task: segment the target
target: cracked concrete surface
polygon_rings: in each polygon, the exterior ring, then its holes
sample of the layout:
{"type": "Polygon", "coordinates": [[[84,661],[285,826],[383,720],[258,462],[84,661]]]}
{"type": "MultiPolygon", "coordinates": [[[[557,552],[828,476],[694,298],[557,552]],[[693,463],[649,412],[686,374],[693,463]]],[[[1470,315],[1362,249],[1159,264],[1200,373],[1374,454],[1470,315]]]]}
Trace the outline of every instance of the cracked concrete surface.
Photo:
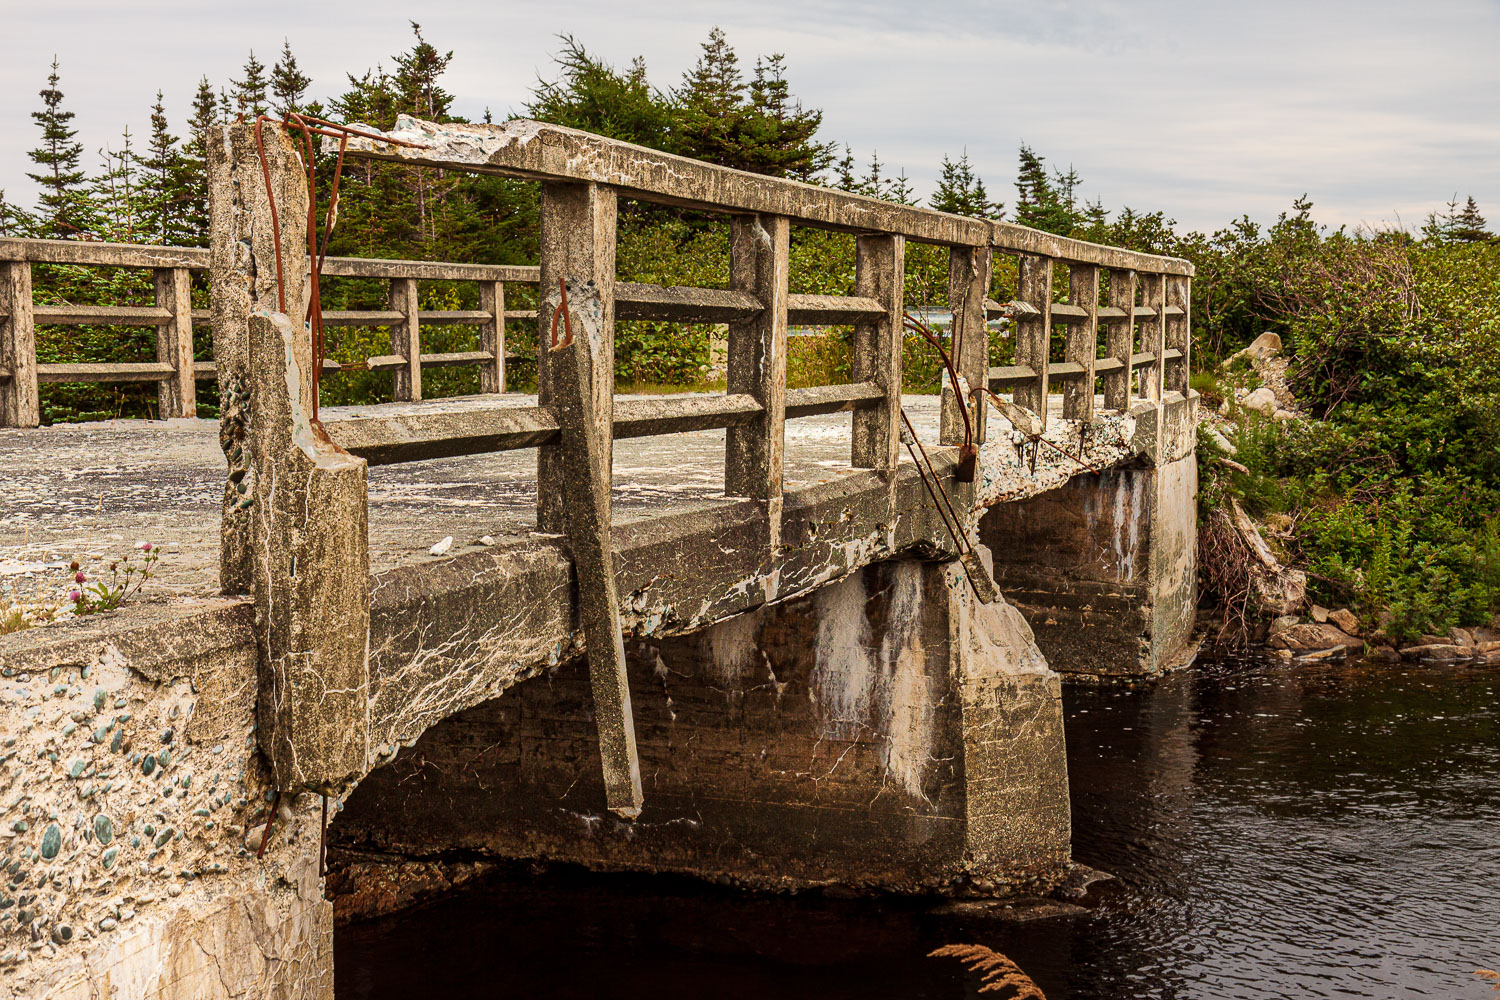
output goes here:
{"type": "MultiPolygon", "coordinates": [[[[167,547],[147,594],[163,597],[218,593],[219,513],[226,472],[216,421],[180,419],[57,425],[32,430],[0,429],[0,558],[55,564],[51,573],[0,576],[0,593],[11,586],[23,594],[44,585],[60,593],[67,590],[66,564],[75,558],[102,568],[144,539],[167,547]]],[[[432,561],[429,548],[449,535],[456,541],[448,556],[478,547],[480,538],[524,537],[535,527],[536,449],[372,467],[369,472],[371,572],[432,561]]],[[[615,442],[613,506],[617,525],[671,513],[702,511],[723,500],[724,430],[710,430],[615,442]]],[[[837,413],[787,422],[786,476],[789,487],[834,479],[848,472],[850,414],[837,413]]],[[[909,395],[903,403],[929,445],[936,443],[937,397],[909,395]]],[[[435,400],[417,404],[386,404],[382,410],[463,406],[463,400],[435,400]]],[[[371,411],[369,406],[325,410],[328,416],[371,411]]],[[[534,397],[517,396],[518,405],[534,405],[534,397]]]]}

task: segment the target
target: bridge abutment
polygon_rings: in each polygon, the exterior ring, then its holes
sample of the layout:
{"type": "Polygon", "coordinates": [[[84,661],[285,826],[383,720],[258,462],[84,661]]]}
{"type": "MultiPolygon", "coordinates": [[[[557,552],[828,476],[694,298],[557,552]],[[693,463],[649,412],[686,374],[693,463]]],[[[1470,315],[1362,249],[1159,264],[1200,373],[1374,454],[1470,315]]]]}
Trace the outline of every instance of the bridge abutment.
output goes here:
{"type": "Polygon", "coordinates": [[[807,597],[743,614],[693,635],[626,643],[646,806],[633,823],[616,819],[606,808],[585,664],[574,659],[431,728],[415,745],[366,778],[334,825],[334,843],[416,857],[461,848],[502,857],[551,859],[597,868],[684,872],[768,889],[833,883],[868,890],[918,892],[975,886],[985,892],[1044,887],[1061,877],[1068,863],[1070,830],[1059,682],[1043,660],[1021,615],[1007,604],[978,605],[956,565],[897,560],[872,565],[807,597]]]}
{"type": "Polygon", "coordinates": [[[1073,477],[1062,488],[990,508],[980,521],[980,539],[995,552],[995,575],[1002,592],[1024,613],[1051,668],[1071,678],[1113,680],[1153,677],[1188,659],[1196,604],[1196,467],[1193,411],[1197,397],[1169,401],[1139,461],[1098,473],[1086,472],[1073,477]]]}

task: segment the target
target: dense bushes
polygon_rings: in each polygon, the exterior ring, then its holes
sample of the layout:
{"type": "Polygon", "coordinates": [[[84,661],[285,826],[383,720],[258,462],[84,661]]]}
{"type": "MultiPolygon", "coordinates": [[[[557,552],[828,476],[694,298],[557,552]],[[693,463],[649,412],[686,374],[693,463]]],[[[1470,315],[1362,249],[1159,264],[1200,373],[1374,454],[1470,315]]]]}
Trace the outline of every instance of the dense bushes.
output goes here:
{"type": "Polygon", "coordinates": [[[1239,325],[1208,316],[1198,332],[1206,356],[1218,345],[1238,346],[1250,333],[1273,326],[1281,332],[1293,363],[1287,376],[1314,420],[1282,423],[1248,414],[1237,437],[1238,459],[1250,472],[1232,472],[1210,459],[1205,466],[1204,503],[1236,495],[1253,514],[1289,517],[1291,554],[1308,569],[1312,595],[1324,603],[1348,604],[1402,638],[1483,620],[1500,608],[1500,248],[1491,241],[1456,243],[1430,236],[1419,241],[1401,234],[1321,234],[1294,217],[1258,241],[1236,240],[1236,253],[1213,261],[1202,295],[1239,325]]]}

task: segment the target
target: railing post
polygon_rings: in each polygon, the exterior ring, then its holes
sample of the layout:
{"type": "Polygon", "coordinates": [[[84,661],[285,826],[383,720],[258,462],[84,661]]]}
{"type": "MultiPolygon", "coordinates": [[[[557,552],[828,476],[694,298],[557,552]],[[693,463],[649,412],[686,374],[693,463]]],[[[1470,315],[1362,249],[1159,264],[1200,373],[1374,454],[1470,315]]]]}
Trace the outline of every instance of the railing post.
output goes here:
{"type": "Polygon", "coordinates": [[[163,418],[196,417],[196,401],[191,303],[190,271],[186,268],[158,268],[154,270],[155,304],[171,313],[170,320],[157,327],[156,346],[156,360],[171,364],[175,371],[173,376],[158,383],[159,415],[163,418]]]}
{"type": "Polygon", "coordinates": [[[1166,323],[1165,342],[1168,348],[1178,350],[1182,355],[1167,367],[1165,377],[1165,390],[1179,392],[1185,396],[1189,390],[1190,370],[1190,278],[1175,275],[1166,278],[1166,304],[1181,309],[1181,314],[1169,318],[1166,323]]]}
{"type": "Polygon", "coordinates": [[[406,364],[394,371],[394,400],[399,401],[418,401],[422,400],[420,329],[418,305],[418,281],[412,277],[391,279],[389,299],[391,309],[403,314],[404,318],[390,326],[392,353],[404,359],[406,364]]]}
{"type": "MultiPolygon", "coordinates": [[[[787,310],[789,299],[789,219],[779,216],[735,216],[731,224],[731,289],[752,293],[763,307],[752,317],[728,324],[727,393],[749,393],[764,409],[750,424],[728,428],[726,444],[725,494],[770,501],[781,497],[783,484],[787,333],[787,310]]],[[[779,512],[772,512],[773,519],[779,523],[779,512]]]]}
{"type": "Polygon", "coordinates": [[[1143,353],[1152,353],[1155,359],[1149,370],[1149,382],[1143,388],[1143,396],[1158,403],[1163,399],[1165,364],[1166,337],[1165,296],[1165,275],[1158,273],[1145,275],[1143,291],[1143,305],[1154,313],[1141,324],[1141,336],[1143,353]]]}
{"type": "Polygon", "coordinates": [[[505,357],[506,353],[505,304],[504,283],[499,281],[479,281],[479,308],[492,314],[492,319],[480,328],[480,349],[491,354],[492,360],[482,363],[480,370],[480,392],[485,393],[502,393],[506,391],[505,357]]]}
{"type": "Polygon", "coordinates": [[[31,428],[39,426],[39,402],[36,361],[31,265],[28,260],[0,262],[0,309],[4,315],[0,319],[0,365],[11,370],[9,379],[0,383],[0,426],[31,428]]]}
{"type": "Polygon", "coordinates": [[[1129,411],[1131,397],[1134,318],[1136,275],[1134,270],[1110,270],[1109,305],[1124,312],[1124,318],[1115,317],[1106,325],[1106,355],[1122,363],[1122,368],[1108,374],[1104,378],[1105,408],[1121,412],[1129,411]]]}
{"type": "Polygon", "coordinates": [[[856,238],[856,295],[878,300],[886,311],[881,318],[856,323],[853,336],[852,375],[854,382],[871,381],[880,387],[884,395],[880,406],[854,411],[852,426],[851,466],[858,468],[893,470],[899,461],[901,420],[905,253],[905,238],[891,235],[866,235],[856,238]]]}
{"type": "Polygon", "coordinates": [[[1068,327],[1065,346],[1065,361],[1081,365],[1085,371],[1081,377],[1067,382],[1064,387],[1063,414],[1066,419],[1092,421],[1094,412],[1095,366],[1098,350],[1098,301],[1099,267],[1075,263],[1069,265],[1069,303],[1085,310],[1087,316],[1082,322],[1074,321],[1068,327]]]}
{"type": "MultiPolygon", "coordinates": [[[[545,406],[555,402],[548,342],[561,279],[582,282],[592,281],[598,286],[608,339],[595,354],[593,363],[611,375],[600,382],[599,391],[613,395],[615,250],[617,211],[617,197],[614,189],[591,183],[545,182],[541,186],[539,295],[538,307],[538,402],[545,406]]],[[[543,445],[538,450],[538,531],[562,535],[567,529],[567,490],[559,445],[543,445]]],[[[606,436],[604,469],[612,468],[612,433],[606,436]]]]}
{"type": "Polygon", "coordinates": [[[1018,272],[1018,300],[1032,306],[1036,313],[1017,317],[1015,351],[1017,365],[1032,367],[1037,376],[1032,382],[1016,385],[1013,398],[1016,404],[1034,411],[1042,428],[1046,426],[1049,385],[1048,369],[1051,334],[1051,315],[1053,270],[1051,258],[1020,256],[1018,272]]]}
{"type": "Polygon", "coordinates": [[[964,437],[964,420],[958,407],[966,406],[973,422],[974,444],[984,442],[985,413],[988,408],[979,404],[973,390],[988,386],[988,333],[985,308],[991,274],[992,252],[988,246],[980,247],[954,247],[950,249],[949,300],[952,327],[951,343],[955,345],[960,355],[952,359],[959,375],[968,383],[970,398],[959,401],[956,394],[958,387],[944,388],[941,406],[940,440],[944,444],[961,444],[964,437]]]}
{"type": "Polygon", "coordinates": [[[315,361],[305,315],[309,282],[306,227],[308,193],[302,162],[290,137],[280,125],[263,124],[261,143],[251,122],[216,127],[208,136],[215,335],[228,352],[219,357],[221,384],[225,389],[221,435],[229,459],[234,507],[251,520],[240,543],[250,559],[258,655],[257,736],[278,790],[333,792],[366,770],[369,759],[369,581],[366,462],[338,448],[313,422],[312,401],[315,361]],[[270,186],[279,212],[279,228],[271,225],[270,186]]]}
{"type": "Polygon", "coordinates": [[[539,521],[542,532],[565,529],[577,579],[580,623],[584,634],[607,807],[627,819],[640,814],[642,792],[613,558],[611,497],[614,377],[614,286],[617,201],[615,190],[595,184],[544,183],[542,187],[539,309],[540,387],[544,402],[555,407],[562,432],[560,444],[539,450],[539,521]],[[566,318],[557,323],[557,345],[550,344],[553,319],[563,307],[562,286],[568,289],[566,318]]]}

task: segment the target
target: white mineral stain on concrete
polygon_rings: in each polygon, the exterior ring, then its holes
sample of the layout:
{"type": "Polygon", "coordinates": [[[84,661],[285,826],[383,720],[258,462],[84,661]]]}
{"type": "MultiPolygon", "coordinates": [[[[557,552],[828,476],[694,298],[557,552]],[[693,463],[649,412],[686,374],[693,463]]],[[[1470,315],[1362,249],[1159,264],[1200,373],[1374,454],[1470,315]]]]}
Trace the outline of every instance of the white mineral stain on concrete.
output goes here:
{"type": "Polygon", "coordinates": [[[928,678],[927,652],[924,648],[921,633],[923,569],[919,563],[904,560],[892,566],[892,590],[881,657],[889,666],[890,697],[886,727],[888,735],[883,754],[886,773],[893,782],[914,798],[927,801],[923,786],[934,740],[935,720],[932,688],[928,678]]]}
{"type": "Polygon", "coordinates": [[[710,655],[705,666],[719,685],[734,691],[743,690],[759,658],[757,643],[759,616],[758,612],[750,612],[725,620],[705,631],[710,655]]]}
{"type": "Polygon", "coordinates": [[[869,624],[866,615],[866,592],[862,576],[857,573],[838,583],[819,590],[814,598],[819,625],[816,640],[816,654],[810,692],[826,738],[849,739],[868,729],[876,678],[869,624]]]}

